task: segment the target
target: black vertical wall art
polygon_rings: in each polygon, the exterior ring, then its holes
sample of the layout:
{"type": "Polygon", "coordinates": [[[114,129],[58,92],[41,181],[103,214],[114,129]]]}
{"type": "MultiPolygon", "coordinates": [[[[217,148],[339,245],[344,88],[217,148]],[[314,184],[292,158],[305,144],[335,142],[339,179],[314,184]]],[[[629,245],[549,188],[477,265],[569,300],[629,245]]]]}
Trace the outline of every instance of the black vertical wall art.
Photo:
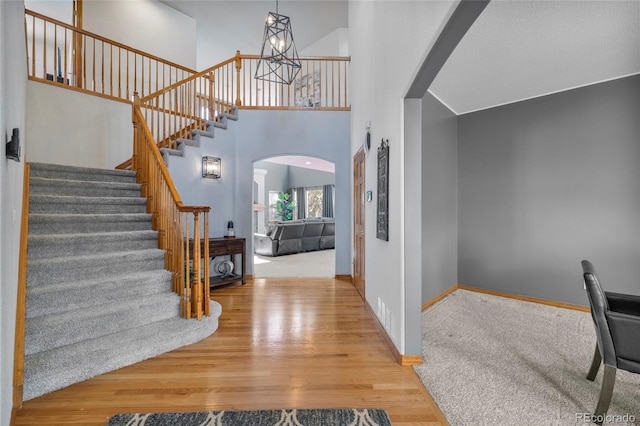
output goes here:
{"type": "Polygon", "coordinates": [[[388,139],[382,139],[381,144],[378,149],[377,190],[377,214],[376,237],[385,241],[388,241],[388,219],[389,207],[388,200],[389,178],[389,143],[388,139]]]}

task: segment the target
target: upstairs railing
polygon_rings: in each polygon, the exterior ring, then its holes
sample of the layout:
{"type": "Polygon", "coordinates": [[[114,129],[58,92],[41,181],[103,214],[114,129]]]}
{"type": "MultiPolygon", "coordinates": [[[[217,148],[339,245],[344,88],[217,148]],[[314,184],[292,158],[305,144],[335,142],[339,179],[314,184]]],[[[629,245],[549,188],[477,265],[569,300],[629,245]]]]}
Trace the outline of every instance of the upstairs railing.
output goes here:
{"type": "Polygon", "coordinates": [[[240,108],[249,109],[307,109],[330,110],[350,110],[350,103],[348,97],[348,76],[350,57],[300,57],[301,68],[295,80],[289,85],[262,80],[255,80],[254,75],[259,59],[259,55],[245,55],[238,52],[236,56],[239,67],[236,71],[236,79],[232,80],[228,78],[229,72],[225,73],[224,84],[237,87],[237,92],[235,102],[240,108]]]}
{"type": "Polygon", "coordinates": [[[159,248],[165,250],[165,269],[172,272],[173,289],[181,298],[181,315],[186,318],[195,317],[199,319],[204,315],[210,316],[209,291],[209,253],[208,218],[209,206],[184,206],[175,187],[141,110],[139,97],[135,93],[132,117],[134,132],[134,154],[132,160],[132,168],[137,171],[137,181],[142,184],[142,195],[148,199],[147,211],[152,214],[152,225],[159,235],[159,248]]]}
{"type": "Polygon", "coordinates": [[[173,63],[81,29],[30,10],[25,10],[25,27],[28,61],[27,66],[30,79],[60,84],[70,88],[117,100],[131,102],[134,92],[145,96],[184,79],[196,72],[184,66],[173,63]]]}
{"type": "Polygon", "coordinates": [[[246,109],[350,110],[348,99],[348,57],[327,57],[301,58],[302,67],[297,79],[291,85],[287,85],[255,79],[253,75],[259,58],[257,55],[243,55],[238,52],[235,56],[229,59],[141,99],[141,110],[153,137],[159,147],[175,149],[179,138],[190,138],[194,130],[205,130],[213,121],[219,121],[223,114],[233,113],[235,108],[246,109]]]}

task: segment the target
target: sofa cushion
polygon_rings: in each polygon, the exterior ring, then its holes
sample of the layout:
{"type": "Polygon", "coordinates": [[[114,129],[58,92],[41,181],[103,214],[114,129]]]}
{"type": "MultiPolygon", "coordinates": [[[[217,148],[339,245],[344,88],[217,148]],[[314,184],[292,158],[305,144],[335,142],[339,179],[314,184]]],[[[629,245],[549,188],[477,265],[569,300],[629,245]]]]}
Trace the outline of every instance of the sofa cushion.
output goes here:
{"type": "Polygon", "coordinates": [[[305,223],[305,226],[302,239],[302,251],[314,251],[320,249],[320,240],[323,229],[325,224],[321,221],[311,221],[305,223]]]}
{"type": "Polygon", "coordinates": [[[279,225],[280,231],[278,234],[277,231],[275,237],[280,240],[298,239],[302,237],[304,230],[304,223],[301,222],[297,223],[283,223],[279,225]]]}
{"type": "Polygon", "coordinates": [[[276,230],[277,226],[274,224],[270,224],[269,226],[268,224],[265,234],[267,236],[271,236],[274,231],[276,230]]]}

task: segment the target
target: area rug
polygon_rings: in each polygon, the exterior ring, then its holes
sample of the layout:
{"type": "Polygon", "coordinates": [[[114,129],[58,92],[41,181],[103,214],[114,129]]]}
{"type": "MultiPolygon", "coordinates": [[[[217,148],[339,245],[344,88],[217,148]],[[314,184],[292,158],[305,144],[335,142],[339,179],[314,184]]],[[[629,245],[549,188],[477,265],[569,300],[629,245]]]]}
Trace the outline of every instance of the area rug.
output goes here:
{"type": "MultiPolygon", "coordinates": [[[[589,313],[462,290],[457,290],[422,313],[423,364],[414,367],[426,387],[452,426],[469,425],[585,425],[590,423],[590,414],[595,409],[602,382],[602,366],[594,382],[586,380],[596,342],[594,327],[589,313]]],[[[640,375],[618,370],[612,399],[605,425],[640,425],[640,375]]]]}
{"type": "Polygon", "coordinates": [[[107,426],[259,426],[341,426],[387,426],[392,424],[385,410],[378,409],[283,409],[279,410],[220,411],[189,412],[175,413],[141,413],[117,414],[111,417],[107,426]]]}

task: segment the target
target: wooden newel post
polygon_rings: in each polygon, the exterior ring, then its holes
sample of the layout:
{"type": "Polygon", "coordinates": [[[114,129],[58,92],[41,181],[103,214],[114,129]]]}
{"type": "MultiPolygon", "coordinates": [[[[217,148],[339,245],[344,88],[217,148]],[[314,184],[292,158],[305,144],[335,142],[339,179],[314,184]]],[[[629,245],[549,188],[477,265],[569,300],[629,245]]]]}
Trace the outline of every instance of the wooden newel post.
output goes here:
{"type": "Polygon", "coordinates": [[[204,220],[203,224],[204,224],[203,242],[204,246],[203,248],[204,276],[204,298],[203,302],[204,306],[204,316],[210,316],[210,280],[209,261],[210,257],[209,248],[209,235],[208,231],[209,227],[208,215],[208,211],[203,212],[204,220]]]}
{"type": "Polygon", "coordinates": [[[191,318],[191,276],[189,272],[193,273],[193,269],[190,269],[190,253],[189,240],[188,217],[187,213],[179,213],[184,224],[184,239],[183,243],[186,249],[185,252],[185,262],[184,279],[181,285],[184,285],[182,298],[183,302],[182,307],[182,313],[184,318],[189,319],[191,318]]]}
{"type": "Polygon", "coordinates": [[[201,242],[200,235],[199,212],[195,211],[194,214],[193,251],[193,258],[192,260],[193,264],[192,287],[192,312],[199,321],[202,318],[203,296],[203,286],[201,280],[201,242]]]}
{"type": "Polygon", "coordinates": [[[235,103],[239,108],[242,104],[242,102],[240,98],[240,87],[241,83],[240,76],[240,71],[242,67],[242,59],[240,54],[240,50],[236,51],[235,63],[236,71],[236,99],[235,103]]]}

